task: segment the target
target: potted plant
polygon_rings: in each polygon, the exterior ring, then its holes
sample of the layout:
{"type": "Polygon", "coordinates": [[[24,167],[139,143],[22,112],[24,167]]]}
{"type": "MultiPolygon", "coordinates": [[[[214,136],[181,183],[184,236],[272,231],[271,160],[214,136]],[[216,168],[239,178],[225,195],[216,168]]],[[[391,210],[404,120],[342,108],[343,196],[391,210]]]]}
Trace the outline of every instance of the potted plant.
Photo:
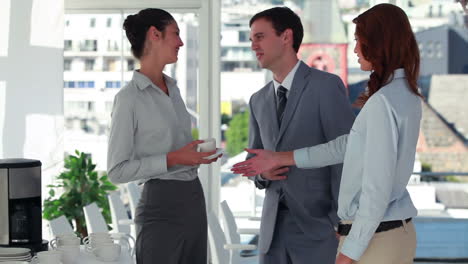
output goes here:
{"type": "Polygon", "coordinates": [[[57,184],[47,186],[51,188],[49,192],[50,197],[44,201],[44,206],[43,217],[48,220],[56,218],[64,214],[70,222],[72,219],[76,225],[76,232],[83,237],[88,235],[83,211],[83,207],[95,201],[102,210],[102,213],[107,223],[111,222],[107,193],[116,189],[116,186],[109,181],[105,173],[99,176],[97,171],[95,171],[96,165],[93,163],[90,155],[76,150],[74,155],[67,156],[64,161],[64,166],[66,170],[57,177],[57,184]],[[61,189],[63,192],[60,197],[55,198],[56,190],[61,189]]]}

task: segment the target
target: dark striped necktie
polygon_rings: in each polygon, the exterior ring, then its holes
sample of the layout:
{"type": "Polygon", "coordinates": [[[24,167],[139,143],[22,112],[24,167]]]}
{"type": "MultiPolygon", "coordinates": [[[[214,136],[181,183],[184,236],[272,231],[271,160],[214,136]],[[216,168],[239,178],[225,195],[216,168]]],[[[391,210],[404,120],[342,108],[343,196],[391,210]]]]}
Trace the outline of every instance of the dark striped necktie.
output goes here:
{"type": "Polygon", "coordinates": [[[277,112],[278,122],[279,126],[281,126],[281,122],[283,118],[284,112],[286,105],[287,101],[286,92],[287,94],[287,89],[282,86],[279,86],[277,90],[277,100],[278,98],[277,112]]]}

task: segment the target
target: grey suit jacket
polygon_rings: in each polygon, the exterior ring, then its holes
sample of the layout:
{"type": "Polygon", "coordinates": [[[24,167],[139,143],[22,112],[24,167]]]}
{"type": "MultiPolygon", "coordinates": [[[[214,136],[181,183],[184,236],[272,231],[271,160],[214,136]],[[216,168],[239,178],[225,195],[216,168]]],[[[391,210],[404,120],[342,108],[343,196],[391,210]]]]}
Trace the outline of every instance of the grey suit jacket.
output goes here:
{"type": "MultiPolygon", "coordinates": [[[[272,81],[253,95],[250,100],[250,114],[249,147],[277,151],[289,151],[324,143],[349,132],[355,117],[351,109],[343,83],[338,76],[314,69],[301,62],[294,77],[280,129],[277,122],[275,93],[272,81]]],[[[282,189],[291,215],[305,235],[315,240],[321,240],[330,236],[334,236],[334,227],[338,221],[336,213],[339,187],[342,164],[315,169],[300,169],[294,166],[287,174],[288,178],[282,181],[267,181],[256,178],[255,183],[257,187],[261,189],[266,188],[266,195],[264,200],[260,233],[259,249],[261,253],[266,253],[269,249],[272,239],[276,220],[280,189],[282,189]]]]}

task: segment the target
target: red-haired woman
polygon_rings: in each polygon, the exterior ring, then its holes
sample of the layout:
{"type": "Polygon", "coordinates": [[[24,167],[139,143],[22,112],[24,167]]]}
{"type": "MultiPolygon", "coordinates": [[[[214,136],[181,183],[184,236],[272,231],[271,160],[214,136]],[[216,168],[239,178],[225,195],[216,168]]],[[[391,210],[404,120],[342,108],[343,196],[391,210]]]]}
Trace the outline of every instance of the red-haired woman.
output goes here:
{"type": "Polygon", "coordinates": [[[353,20],[356,25],[356,44],[355,51],[362,70],[372,71],[367,89],[358,99],[356,104],[363,107],[354,123],[350,133],[327,143],[289,152],[273,152],[265,150],[247,150],[257,156],[234,166],[233,171],[248,176],[256,175],[268,170],[285,166],[293,166],[312,169],[344,162],[339,197],[338,214],[342,221],[338,228],[340,243],[336,263],[380,263],[413,263],[416,246],[416,235],[411,219],[418,214],[405,187],[412,173],[421,119],[421,96],[417,87],[420,60],[418,46],[407,17],[403,10],[391,4],[381,4],[373,7],[353,20]]]}

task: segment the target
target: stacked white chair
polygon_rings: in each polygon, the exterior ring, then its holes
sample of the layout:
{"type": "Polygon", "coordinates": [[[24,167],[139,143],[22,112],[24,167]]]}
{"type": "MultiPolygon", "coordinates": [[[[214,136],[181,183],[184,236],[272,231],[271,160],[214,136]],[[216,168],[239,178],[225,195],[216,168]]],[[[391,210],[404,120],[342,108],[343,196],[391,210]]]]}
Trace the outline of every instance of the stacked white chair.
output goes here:
{"type": "Polygon", "coordinates": [[[83,208],[85,216],[85,218],[87,229],[88,234],[102,232],[109,232],[107,225],[103,216],[101,212],[96,203],[93,202],[83,208]]]}
{"type": "Polygon", "coordinates": [[[74,233],[73,229],[67,218],[63,215],[59,217],[49,221],[49,226],[53,237],[54,237],[60,234],[74,234],[74,233]]]}

